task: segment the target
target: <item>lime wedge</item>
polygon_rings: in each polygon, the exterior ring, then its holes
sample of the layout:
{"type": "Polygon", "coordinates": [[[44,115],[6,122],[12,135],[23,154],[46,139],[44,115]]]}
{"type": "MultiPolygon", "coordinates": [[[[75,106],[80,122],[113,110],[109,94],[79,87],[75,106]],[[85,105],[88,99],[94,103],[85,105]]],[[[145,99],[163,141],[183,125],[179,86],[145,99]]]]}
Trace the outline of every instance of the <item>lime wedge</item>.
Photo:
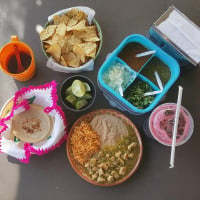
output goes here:
{"type": "Polygon", "coordinates": [[[86,91],[89,92],[91,91],[91,89],[88,83],[84,82],[83,82],[86,88],[86,91]]]}
{"type": "Polygon", "coordinates": [[[80,97],[84,96],[86,92],[86,88],[84,84],[84,83],[79,80],[74,80],[72,84],[72,92],[75,96],[80,97]]]}

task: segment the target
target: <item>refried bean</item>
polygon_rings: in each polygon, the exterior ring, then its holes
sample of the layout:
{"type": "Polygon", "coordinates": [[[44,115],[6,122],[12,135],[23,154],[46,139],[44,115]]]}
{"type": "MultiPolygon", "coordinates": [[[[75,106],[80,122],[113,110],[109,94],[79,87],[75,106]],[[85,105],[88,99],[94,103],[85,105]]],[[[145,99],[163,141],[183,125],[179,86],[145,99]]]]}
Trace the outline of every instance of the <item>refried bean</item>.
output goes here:
{"type": "Polygon", "coordinates": [[[102,147],[113,146],[121,139],[125,136],[128,136],[128,130],[126,124],[120,119],[114,116],[107,114],[101,114],[103,115],[98,115],[94,117],[90,123],[94,131],[100,136],[101,144],[102,147]]]}

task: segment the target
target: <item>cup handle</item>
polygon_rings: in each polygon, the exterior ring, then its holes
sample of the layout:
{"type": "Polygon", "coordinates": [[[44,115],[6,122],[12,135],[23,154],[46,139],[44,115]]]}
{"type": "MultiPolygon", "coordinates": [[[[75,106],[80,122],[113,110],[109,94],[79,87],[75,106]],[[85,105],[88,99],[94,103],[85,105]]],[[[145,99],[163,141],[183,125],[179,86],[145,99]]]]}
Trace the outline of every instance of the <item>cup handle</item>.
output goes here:
{"type": "Polygon", "coordinates": [[[11,42],[18,42],[19,40],[17,35],[11,35],[11,42]]]}

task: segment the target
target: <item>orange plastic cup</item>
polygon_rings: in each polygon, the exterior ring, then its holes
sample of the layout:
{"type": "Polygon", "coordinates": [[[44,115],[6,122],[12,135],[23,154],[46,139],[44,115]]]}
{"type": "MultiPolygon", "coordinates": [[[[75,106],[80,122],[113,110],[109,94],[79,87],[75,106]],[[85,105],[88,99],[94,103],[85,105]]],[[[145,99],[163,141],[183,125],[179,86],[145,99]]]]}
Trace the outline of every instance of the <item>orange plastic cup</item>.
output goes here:
{"type": "Polygon", "coordinates": [[[33,52],[30,47],[26,44],[20,41],[16,35],[12,35],[11,38],[11,42],[8,43],[4,45],[0,51],[0,67],[4,73],[10,76],[19,81],[26,81],[30,79],[34,76],[36,70],[34,56],[33,52]],[[17,73],[13,73],[9,71],[8,66],[9,59],[14,55],[15,55],[15,48],[16,46],[19,52],[23,52],[30,56],[31,57],[31,61],[29,66],[22,72],[17,73]]]}

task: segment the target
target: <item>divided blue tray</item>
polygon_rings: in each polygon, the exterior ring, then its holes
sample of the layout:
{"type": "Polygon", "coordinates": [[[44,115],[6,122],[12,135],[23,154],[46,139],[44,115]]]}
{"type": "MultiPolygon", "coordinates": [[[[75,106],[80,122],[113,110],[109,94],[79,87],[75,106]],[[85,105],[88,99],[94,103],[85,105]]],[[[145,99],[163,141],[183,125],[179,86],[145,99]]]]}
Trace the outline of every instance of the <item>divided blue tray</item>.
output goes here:
{"type": "MultiPolygon", "coordinates": [[[[109,101],[111,105],[116,107],[122,110],[127,111],[132,114],[142,114],[146,113],[150,111],[158,104],[168,91],[170,88],[178,78],[180,73],[180,68],[178,62],[159,47],[157,46],[151,41],[142,35],[137,34],[133,34],[125,38],[115,50],[108,57],[100,68],[98,74],[97,81],[100,89],[103,91],[104,95],[109,101]],[[104,83],[103,78],[102,79],[104,73],[109,67],[112,63],[116,61],[128,66],[129,67],[124,61],[117,57],[118,55],[121,51],[127,44],[132,42],[136,42],[142,45],[149,50],[154,50],[157,52],[144,64],[143,68],[152,58],[152,57],[156,57],[162,61],[165,65],[167,65],[170,70],[171,74],[171,76],[169,80],[164,86],[162,93],[156,95],[154,100],[149,106],[144,109],[140,109],[136,107],[133,105],[107,85],[104,83]]],[[[136,75],[137,78],[142,80],[146,82],[151,86],[153,90],[159,90],[159,88],[152,82],[150,80],[139,73],[130,68],[136,75]]],[[[134,80],[133,79],[132,84],[134,84],[134,80]]]]}

